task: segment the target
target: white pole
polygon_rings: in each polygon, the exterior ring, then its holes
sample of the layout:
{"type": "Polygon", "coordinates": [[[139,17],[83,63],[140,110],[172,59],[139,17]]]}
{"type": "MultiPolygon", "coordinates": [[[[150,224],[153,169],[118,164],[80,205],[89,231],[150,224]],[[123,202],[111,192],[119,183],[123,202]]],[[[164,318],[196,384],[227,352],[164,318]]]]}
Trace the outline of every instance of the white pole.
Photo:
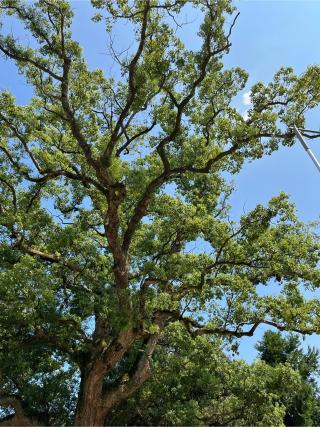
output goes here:
{"type": "Polygon", "coordinates": [[[295,134],[299,140],[303,147],[306,151],[316,166],[319,172],[320,172],[320,163],[304,140],[298,128],[294,125],[293,129],[295,134]]]}

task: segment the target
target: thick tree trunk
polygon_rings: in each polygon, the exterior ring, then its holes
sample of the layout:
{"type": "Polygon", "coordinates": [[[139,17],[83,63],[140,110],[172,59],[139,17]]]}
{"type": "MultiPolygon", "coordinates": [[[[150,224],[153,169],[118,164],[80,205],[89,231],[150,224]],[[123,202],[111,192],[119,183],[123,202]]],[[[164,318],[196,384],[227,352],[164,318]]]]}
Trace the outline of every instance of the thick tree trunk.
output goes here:
{"type": "Polygon", "coordinates": [[[133,334],[125,332],[114,347],[118,352],[111,352],[108,359],[100,358],[84,372],[82,376],[76,413],[75,422],[75,426],[103,426],[107,421],[107,417],[114,408],[134,394],[144,383],[149,377],[151,373],[150,361],[158,340],[159,334],[149,336],[145,348],[138,361],[136,370],[127,384],[121,384],[117,387],[105,392],[103,390],[103,381],[105,375],[115,363],[121,359],[125,351],[125,346],[120,345],[120,341],[126,342],[128,349],[134,340],[133,334]]]}
{"type": "Polygon", "coordinates": [[[81,381],[76,411],[75,424],[77,426],[102,426],[104,423],[104,415],[101,396],[102,396],[102,392],[104,373],[105,369],[102,362],[97,362],[94,367],[84,373],[81,381]]]}
{"type": "Polygon", "coordinates": [[[95,360],[87,365],[84,369],[82,375],[76,411],[75,422],[75,426],[103,426],[105,418],[109,411],[118,403],[118,399],[106,399],[103,395],[103,383],[105,375],[119,362],[135,340],[139,335],[136,331],[130,330],[124,330],[119,334],[118,338],[104,355],[103,352],[96,354],[95,360]]]}
{"type": "Polygon", "coordinates": [[[88,405],[86,405],[82,408],[81,409],[77,415],[75,425],[78,426],[102,426],[104,425],[105,415],[103,411],[95,406],[93,401],[91,406],[89,401],[88,403],[87,401],[88,405]]]}
{"type": "Polygon", "coordinates": [[[102,403],[98,404],[96,400],[89,400],[87,399],[83,406],[79,407],[74,426],[92,426],[96,427],[100,426],[108,425],[108,416],[119,404],[123,399],[112,399],[106,400],[102,403]]]}

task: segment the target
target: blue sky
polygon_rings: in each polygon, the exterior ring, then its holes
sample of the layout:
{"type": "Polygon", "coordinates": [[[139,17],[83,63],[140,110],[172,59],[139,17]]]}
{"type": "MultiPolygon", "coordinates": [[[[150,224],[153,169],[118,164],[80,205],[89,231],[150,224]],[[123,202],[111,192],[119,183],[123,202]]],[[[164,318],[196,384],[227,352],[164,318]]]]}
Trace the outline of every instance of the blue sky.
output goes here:
{"type": "MultiPolygon", "coordinates": [[[[297,73],[301,73],[308,65],[320,63],[320,1],[279,1],[239,0],[235,2],[240,12],[232,37],[232,46],[230,54],[225,57],[225,67],[239,66],[248,71],[250,76],[247,87],[235,100],[236,105],[243,114],[248,107],[244,101],[248,100],[246,95],[251,85],[258,81],[269,82],[276,71],[283,65],[293,67],[297,73]]],[[[300,218],[306,221],[319,219],[319,198],[320,174],[298,142],[292,149],[284,148],[268,157],[247,164],[234,180],[236,189],[231,199],[233,217],[238,218],[244,212],[248,211],[258,203],[265,203],[272,197],[282,191],[288,193],[296,204],[300,218]]],[[[108,54],[107,45],[108,41],[103,26],[92,23],[89,19],[92,13],[90,2],[86,0],[72,1],[75,12],[74,35],[83,47],[85,56],[92,68],[103,68],[106,73],[115,73],[115,68],[108,54]]],[[[9,89],[17,96],[17,101],[24,104],[31,95],[31,89],[25,86],[23,78],[17,75],[14,65],[9,61],[0,60],[0,90],[9,89]]],[[[182,35],[187,44],[192,46],[196,43],[195,30],[201,14],[192,16],[191,8],[186,17],[192,23],[183,27],[182,35]]],[[[254,345],[257,339],[261,337],[263,329],[260,329],[255,337],[243,339],[239,353],[249,361],[255,357],[254,345]]],[[[307,126],[312,129],[320,129],[320,110],[308,115],[307,126]]],[[[128,33],[118,28],[114,41],[125,47],[130,41],[128,33]]],[[[320,160],[320,140],[309,143],[320,160]]],[[[320,346],[320,340],[316,337],[309,337],[304,343],[320,346]]]]}

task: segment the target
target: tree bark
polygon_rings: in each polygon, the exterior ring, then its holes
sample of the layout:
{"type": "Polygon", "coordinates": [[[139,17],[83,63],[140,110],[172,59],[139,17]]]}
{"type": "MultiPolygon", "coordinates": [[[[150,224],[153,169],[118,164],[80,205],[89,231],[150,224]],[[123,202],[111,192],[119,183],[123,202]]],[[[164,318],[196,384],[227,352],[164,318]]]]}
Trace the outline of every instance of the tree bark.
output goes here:
{"type": "Polygon", "coordinates": [[[120,349],[118,339],[116,347],[120,350],[118,354],[111,353],[107,359],[102,357],[97,360],[93,365],[84,372],[81,381],[75,420],[75,426],[104,426],[107,420],[107,417],[114,408],[122,402],[134,394],[144,383],[149,377],[151,373],[151,359],[159,337],[159,334],[149,336],[144,352],[141,355],[136,369],[128,383],[119,385],[107,391],[103,391],[103,381],[106,374],[123,356],[125,352],[131,345],[134,340],[133,336],[126,332],[126,338],[132,338],[127,342],[127,346],[120,349]]]}
{"type": "Polygon", "coordinates": [[[135,340],[139,338],[139,332],[129,329],[122,331],[112,345],[106,350],[98,347],[92,352],[96,354],[92,358],[82,370],[81,380],[75,419],[75,426],[100,426],[104,425],[104,420],[107,413],[113,406],[113,400],[106,401],[103,397],[103,384],[105,375],[120,361],[131,346],[135,340]]]}
{"type": "Polygon", "coordinates": [[[102,409],[102,403],[101,399],[102,393],[103,382],[105,371],[105,367],[102,361],[97,361],[93,367],[85,369],[85,370],[81,379],[78,401],[76,410],[75,425],[78,426],[102,426],[104,421],[102,409]]]}

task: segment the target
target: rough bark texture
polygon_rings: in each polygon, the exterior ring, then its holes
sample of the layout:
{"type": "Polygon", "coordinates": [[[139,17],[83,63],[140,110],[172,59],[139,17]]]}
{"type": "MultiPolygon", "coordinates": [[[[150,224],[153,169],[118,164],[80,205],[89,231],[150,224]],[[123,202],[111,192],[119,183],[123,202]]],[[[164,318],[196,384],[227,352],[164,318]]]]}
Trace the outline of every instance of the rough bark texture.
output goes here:
{"type": "Polygon", "coordinates": [[[103,416],[101,404],[101,398],[104,373],[104,367],[101,361],[93,369],[85,371],[82,376],[77,407],[75,422],[75,425],[80,426],[103,425],[103,416]]]}
{"type": "Polygon", "coordinates": [[[121,384],[111,389],[104,391],[103,386],[103,381],[106,374],[123,356],[124,352],[131,346],[136,337],[132,332],[128,331],[119,338],[116,347],[118,350],[118,354],[110,353],[109,357],[100,359],[89,369],[83,373],[80,389],[75,421],[75,426],[100,426],[105,424],[106,418],[111,411],[123,401],[127,399],[137,391],[149,377],[151,373],[151,359],[159,338],[159,334],[150,335],[146,342],[145,348],[138,360],[134,371],[129,381],[125,384],[121,384]],[[121,345],[121,337],[123,341],[121,345]]]}
{"type": "Polygon", "coordinates": [[[98,426],[103,424],[108,411],[113,407],[115,403],[104,399],[103,383],[105,375],[119,362],[135,340],[139,337],[139,332],[129,329],[121,332],[118,337],[109,348],[98,351],[95,359],[87,364],[82,371],[82,375],[79,394],[75,420],[75,425],[80,426],[98,426]]]}

